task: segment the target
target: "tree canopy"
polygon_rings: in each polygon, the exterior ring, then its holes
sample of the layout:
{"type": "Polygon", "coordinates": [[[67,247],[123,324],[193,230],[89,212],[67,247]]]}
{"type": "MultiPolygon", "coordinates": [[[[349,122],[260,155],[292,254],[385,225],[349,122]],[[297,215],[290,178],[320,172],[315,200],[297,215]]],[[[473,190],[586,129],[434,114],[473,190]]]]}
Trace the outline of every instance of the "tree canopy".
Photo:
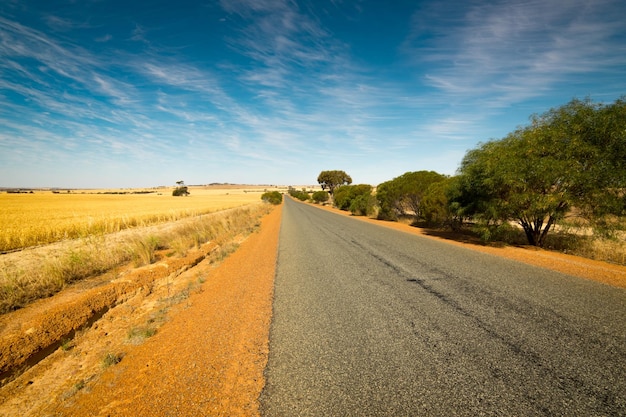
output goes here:
{"type": "Polygon", "coordinates": [[[524,230],[530,245],[542,246],[549,231],[572,207],[576,207],[590,218],[599,218],[608,213],[621,214],[624,209],[624,190],[626,186],[626,103],[621,99],[610,105],[595,104],[588,100],[573,100],[568,104],[531,118],[531,125],[518,129],[502,139],[485,143],[467,153],[461,163],[457,194],[453,200],[458,208],[458,214],[476,217],[492,223],[517,221],[524,230]]]}
{"type": "Polygon", "coordinates": [[[278,191],[270,191],[262,194],[261,199],[265,202],[275,205],[279,205],[281,204],[283,199],[282,194],[278,191]]]}
{"type": "Polygon", "coordinates": [[[378,185],[376,194],[380,207],[379,216],[381,219],[394,220],[403,215],[412,215],[418,218],[422,218],[422,200],[428,188],[434,183],[442,181],[447,177],[434,171],[417,171],[415,172],[408,172],[391,180],[378,185]]]}
{"type": "Polygon", "coordinates": [[[368,199],[371,195],[373,188],[371,185],[365,184],[360,184],[356,185],[346,185],[338,187],[335,191],[334,198],[334,202],[336,207],[342,210],[349,210],[355,214],[362,215],[367,214],[368,208],[368,199]]]}
{"type": "Polygon", "coordinates": [[[352,183],[352,178],[342,170],[329,170],[327,171],[322,171],[319,175],[317,179],[323,190],[327,190],[332,196],[337,187],[343,185],[348,185],[352,183]]]}
{"type": "Polygon", "coordinates": [[[184,183],[185,182],[181,180],[176,182],[177,186],[173,191],[172,194],[174,196],[186,196],[190,195],[188,188],[184,183]]]}

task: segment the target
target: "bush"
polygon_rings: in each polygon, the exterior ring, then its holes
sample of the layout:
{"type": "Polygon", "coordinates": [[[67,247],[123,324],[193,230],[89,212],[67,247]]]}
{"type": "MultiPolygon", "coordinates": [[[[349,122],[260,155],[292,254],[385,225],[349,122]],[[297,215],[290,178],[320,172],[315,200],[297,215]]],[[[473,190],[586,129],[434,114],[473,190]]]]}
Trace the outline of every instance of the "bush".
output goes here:
{"type": "Polygon", "coordinates": [[[309,199],[310,195],[305,191],[304,190],[300,191],[290,187],[288,191],[289,195],[301,201],[305,201],[309,199]]]}
{"type": "Polygon", "coordinates": [[[351,206],[354,200],[362,196],[366,198],[370,196],[372,192],[372,186],[365,184],[360,184],[358,185],[349,185],[338,187],[333,194],[335,206],[342,210],[351,210],[351,206]]]}
{"type": "Polygon", "coordinates": [[[396,220],[400,217],[409,216],[413,217],[417,220],[423,218],[422,208],[422,200],[429,187],[433,184],[445,180],[445,176],[433,171],[417,171],[415,172],[408,172],[389,181],[379,184],[376,195],[380,207],[379,218],[383,220],[396,220]]]}
{"type": "Polygon", "coordinates": [[[261,197],[262,200],[269,203],[276,205],[278,205],[282,203],[282,198],[283,198],[281,193],[277,191],[274,191],[270,192],[265,192],[261,197]]]}
{"type": "Polygon", "coordinates": [[[175,188],[172,193],[173,196],[187,196],[190,194],[188,190],[188,187],[184,186],[180,186],[180,187],[175,188]]]}
{"type": "Polygon", "coordinates": [[[358,216],[366,216],[374,215],[376,210],[377,205],[377,201],[375,197],[371,195],[362,194],[353,199],[350,205],[350,210],[353,215],[358,216]]]}
{"type": "Polygon", "coordinates": [[[427,188],[421,203],[422,217],[429,225],[438,227],[447,226],[454,228],[461,223],[462,219],[456,215],[454,208],[451,204],[450,199],[450,195],[454,195],[455,189],[458,180],[455,176],[441,181],[433,183],[427,188]]]}
{"type": "Polygon", "coordinates": [[[325,191],[317,191],[312,194],[312,200],[316,203],[323,203],[328,201],[329,199],[329,193],[325,191]]]}

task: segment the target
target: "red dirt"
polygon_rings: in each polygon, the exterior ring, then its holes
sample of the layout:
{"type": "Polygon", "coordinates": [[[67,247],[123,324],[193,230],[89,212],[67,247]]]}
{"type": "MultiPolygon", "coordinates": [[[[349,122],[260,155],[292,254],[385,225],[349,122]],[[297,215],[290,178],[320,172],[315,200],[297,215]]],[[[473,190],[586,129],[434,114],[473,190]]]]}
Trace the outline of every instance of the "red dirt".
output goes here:
{"type": "Polygon", "coordinates": [[[202,288],[202,292],[191,297],[187,308],[175,315],[155,336],[128,352],[119,365],[107,369],[89,392],[82,393],[66,403],[57,405],[56,415],[85,416],[229,415],[258,415],[257,399],[264,385],[263,372],[267,360],[269,327],[271,315],[274,273],[280,216],[279,208],[264,219],[259,233],[251,235],[234,254],[230,255],[219,267],[212,270],[202,288]]]}

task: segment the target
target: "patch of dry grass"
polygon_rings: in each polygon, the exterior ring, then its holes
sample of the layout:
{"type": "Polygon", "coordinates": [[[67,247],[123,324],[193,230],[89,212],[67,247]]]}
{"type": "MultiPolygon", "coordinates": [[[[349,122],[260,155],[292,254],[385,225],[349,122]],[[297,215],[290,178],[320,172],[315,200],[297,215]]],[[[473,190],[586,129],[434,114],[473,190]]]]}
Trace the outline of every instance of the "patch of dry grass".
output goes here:
{"type": "Polygon", "coordinates": [[[183,255],[190,249],[211,241],[224,246],[223,250],[228,251],[229,242],[236,236],[250,234],[260,223],[260,218],[272,209],[258,200],[256,204],[195,217],[169,223],[160,227],[153,227],[105,236],[91,236],[72,242],[74,244],[51,255],[44,252],[38,256],[32,256],[31,262],[23,262],[22,252],[0,256],[0,313],[11,311],[22,307],[37,299],[49,296],[57,292],[70,283],[110,271],[116,267],[131,261],[137,266],[154,263],[157,249],[170,250],[169,256],[183,255]]]}

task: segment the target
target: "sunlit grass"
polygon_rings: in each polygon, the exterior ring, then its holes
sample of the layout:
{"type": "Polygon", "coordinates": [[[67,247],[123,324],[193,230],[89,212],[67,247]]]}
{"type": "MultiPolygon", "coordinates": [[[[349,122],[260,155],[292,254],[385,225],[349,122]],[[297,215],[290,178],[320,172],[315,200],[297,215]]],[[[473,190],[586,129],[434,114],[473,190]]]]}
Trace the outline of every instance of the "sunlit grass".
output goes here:
{"type": "Polygon", "coordinates": [[[190,197],[173,197],[170,189],[162,189],[150,194],[94,194],[102,191],[73,191],[69,193],[53,193],[49,191],[37,191],[32,194],[14,194],[0,193],[0,252],[4,252],[63,240],[117,232],[129,228],[140,227],[167,222],[258,202],[264,189],[209,189],[192,187],[190,197]]]}
{"type": "Polygon", "coordinates": [[[171,256],[184,256],[189,249],[196,248],[210,241],[219,246],[219,253],[228,251],[232,240],[237,236],[246,235],[258,227],[260,217],[268,213],[271,207],[261,202],[259,197],[255,204],[248,204],[247,206],[184,219],[158,228],[140,229],[127,233],[123,237],[116,235],[90,236],[76,240],[73,245],[52,256],[37,259],[24,265],[18,262],[16,256],[4,255],[0,257],[0,314],[23,307],[35,300],[52,295],[64,288],[68,284],[106,272],[128,262],[132,262],[137,266],[153,263],[156,259],[156,251],[163,249],[171,256]]]}

